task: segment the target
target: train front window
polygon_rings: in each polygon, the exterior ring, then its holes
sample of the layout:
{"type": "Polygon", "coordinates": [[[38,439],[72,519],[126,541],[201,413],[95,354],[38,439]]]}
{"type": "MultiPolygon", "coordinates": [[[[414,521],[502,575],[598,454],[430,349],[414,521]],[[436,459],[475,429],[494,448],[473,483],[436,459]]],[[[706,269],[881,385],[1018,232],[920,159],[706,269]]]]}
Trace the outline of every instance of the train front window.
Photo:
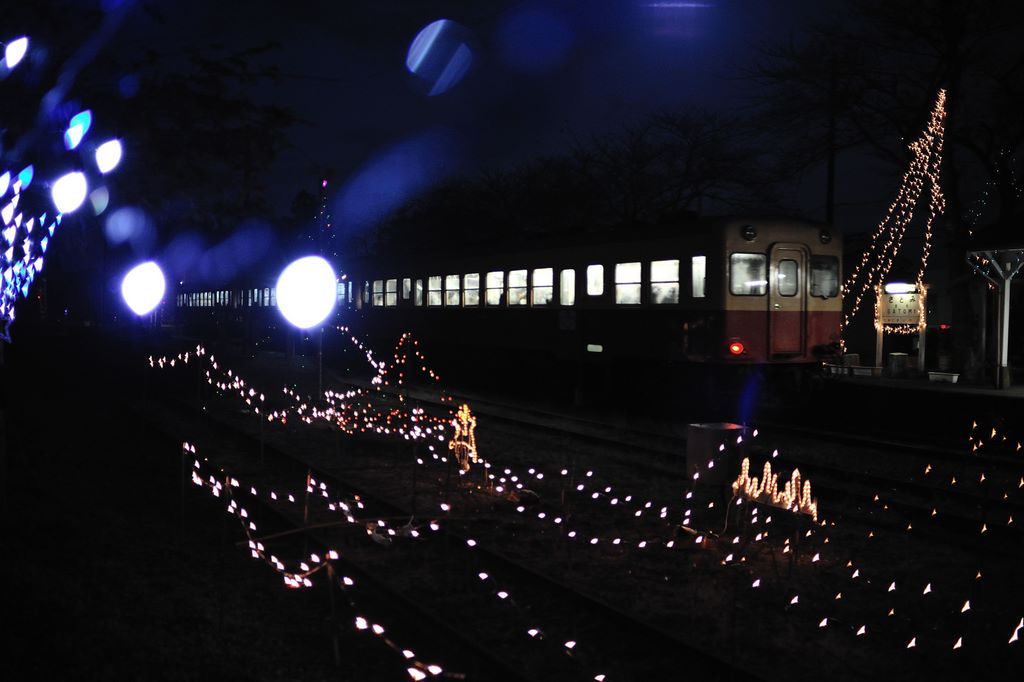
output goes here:
{"type": "Polygon", "coordinates": [[[767,290],[767,258],[765,254],[753,253],[733,253],[730,257],[730,294],[744,296],[765,295],[767,290]]]}
{"type": "Polygon", "coordinates": [[[638,305],[641,301],[641,262],[628,262],[615,264],[615,303],[625,305],[638,305]]]}
{"type": "Polygon", "coordinates": [[[554,291],[553,285],[554,277],[554,272],[552,268],[541,268],[533,270],[533,283],[532,304],[535,306],[543,306],[548,305],[553,301],[554,291]]]}
{"type": "Polygon", "coordinates": [[[652,261],[650,265],[651,279],[651,302],[655,304],[661,304],[678,303],[679,297],[679,259],[652,261]]]}
{"type": "Polygon", "coordinates": [[[461,289],[460,276],[456,274],[454,275],[447,275],[445,278],[445,305],[456,307],[460,305],[461,293],[461,289]]]}
{"type": "Polygon", "coordinates": [[[373,306],[378,307],[382,307],[384,303],[384,297],[383,280],[375,280],[373,283],[373,306]]]}
{"type": "Polygon", "coordinates": [[[480,299],[480,277],[479,273],[468,273],[463,276],[463,306],[478,306],[480,299]]]}
{"type": "Polygon", "coordinates": [[[560,303],[564,306],[573,306],[575,302],[575,273],[574,269],[563,269],[560,273],[560,303]]]}
{"type": "Polygon", "coordinates": [[[485,278],[486,298],[486,305],[491,306],[498,306],[503,303],[504,285],[504,271],[493,271],[487,273],[485,278]]]}
{"type": "Polygon", "coordinates": [[[386,281],[385,294],[385,306],[393,307],[397,305],[397,293],[398,283],[397,279],[390,279],[386,281]]]}
{"type": "Polygon", "coordinates": [[[513,306],[526,305],[528,301],[528,296],[527,269],[510,271],[508,278],[508,305],[513,306]]]}
{"type": "Polygon", "coordinates": [[[441,276],[430,276],[428,279],[428,306],[441,306],[443,302],[441,285],[442,281],[441,276]]]}
{"type": "Polygon", "coordinates": [[[587,294],[591,296],[598,296],[603,294],[604,290],[604,268],[602,264],[592,264],[587,267],[587,294]]]}
{"type": "Polygon", "coordinates": [[[780,296],[789,297],[795,296],[799,290],[799,269],[798,264],[795,260],[787,259],[783,259],[779,261],[776,274],[777,278],[776,287],[780,296]]]}
{"type": "Polygon", "coordinates": [[[810,296],[825,298],[836,297],[839,292],[838,269],[838,258],[834,256],[811,256],[810,263],[810,296]]]}

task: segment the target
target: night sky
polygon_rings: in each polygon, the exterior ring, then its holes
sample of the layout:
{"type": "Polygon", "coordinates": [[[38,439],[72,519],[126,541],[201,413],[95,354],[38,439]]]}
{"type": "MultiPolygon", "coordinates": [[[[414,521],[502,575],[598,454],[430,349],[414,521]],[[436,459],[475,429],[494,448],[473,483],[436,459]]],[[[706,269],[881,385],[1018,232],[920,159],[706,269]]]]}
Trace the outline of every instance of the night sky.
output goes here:
{"type": "MultiPolygon", "coordinates": [[[[652,0],[614,0],[603,2],[292,2],[287,5],[259,0],[244,5],[191,1],[162,4],[167,22],[158,28],[145,14],[136,13],[108,49],[119,49],[118,40],[152,40],[170,45],[199,46],[216,42],[239,47],[273,41],[281,46],[265,59],[284,75],[278,85],[260,87],[259,100],[291,107],[303,122],[289,132],[292,148],[279,157],[270,180],[275,210],[282,214],[298,190],[316,191],[318,177],[329,173],[344,188],[364,189],[375,169],[417,168],[410,192],[438,178],[519,164],[539,156],[563,154],[574,141],[621,128],[652,113],[695,107],[729,114],[748,106],[755,87],[741,76],[761,45],[797,37],[829,4],[799,0],[777,3],[743,0],[696,2],[660,2],[652,0]],[[423,81],[411,75],[406,64],[412,40],[422,28],[441,18],[459,23],[462,33],[444,34],[431,47],[443,57],[451,52],[452,41],[464,40],[471,53],[467,73],[447,91],[430,96],[423,81]]],[[[796,193],[808,213],[820,212],[823,197],[813,174],[796,193]]]]}

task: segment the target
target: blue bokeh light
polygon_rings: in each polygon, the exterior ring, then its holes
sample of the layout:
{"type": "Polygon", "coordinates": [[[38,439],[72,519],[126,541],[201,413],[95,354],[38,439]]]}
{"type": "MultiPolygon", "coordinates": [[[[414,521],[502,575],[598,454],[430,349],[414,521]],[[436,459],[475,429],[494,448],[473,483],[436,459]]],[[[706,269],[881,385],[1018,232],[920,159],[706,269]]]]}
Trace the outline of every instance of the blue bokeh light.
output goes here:
{"type": "Polygon", "coordinates": [[[21,37],[7,43],[4,55],[4,63],[8,69],[13,69],[20,63],[27,51],[29,41],[27,37],[21,37]]]}
{"type": "Polygon", "coordinates": [[[17,180],[20,184],[20,188],[23,192],[30,185],[34,177],[34,169],[33,165],[28,165],[19,172],[17,180]]]}
{"type": "Polygon", "coordinates": [[[332,206],[338,224],[355,231],[362,230],[393,211],[405,202],[427,190],[455,171],[459,161],[457,146],[453,136],[445,130],[435,130],[411,138],[381,152],[366,163],[343,187],[332,206]]]}
{"type": "Polygon", "coordinates": [[[462,80],[472,64],[473,53],[469,46],[470,32],[464,27],[448,19],[440,19],[424,27],[412,41],[406,57],[406,66],[410,73],[425,85],[428,96],[436,96],[448,91],[462,80]]]}
{"type": "Polygon", "coordinates": [[[64,142],[67,149],[70,150],[76,149],[91,127],[92,119],[92,115],[91,110],[85,110],[72,117],[64,136],[64,142]]]}

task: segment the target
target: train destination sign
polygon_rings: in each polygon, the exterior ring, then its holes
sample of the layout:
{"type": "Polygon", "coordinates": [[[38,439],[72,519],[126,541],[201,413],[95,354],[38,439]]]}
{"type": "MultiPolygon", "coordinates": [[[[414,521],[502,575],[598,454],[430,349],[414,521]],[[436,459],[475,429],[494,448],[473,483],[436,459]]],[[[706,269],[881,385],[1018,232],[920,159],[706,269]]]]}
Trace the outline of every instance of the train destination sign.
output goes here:
{"type": "Polygon", "coordinates": [[[880,298],[879,313],[879,322],[883,324],[898,324],[917,325],[920,320],[922,298],[917,291],[898,293],[883,293],[880,298]]]}

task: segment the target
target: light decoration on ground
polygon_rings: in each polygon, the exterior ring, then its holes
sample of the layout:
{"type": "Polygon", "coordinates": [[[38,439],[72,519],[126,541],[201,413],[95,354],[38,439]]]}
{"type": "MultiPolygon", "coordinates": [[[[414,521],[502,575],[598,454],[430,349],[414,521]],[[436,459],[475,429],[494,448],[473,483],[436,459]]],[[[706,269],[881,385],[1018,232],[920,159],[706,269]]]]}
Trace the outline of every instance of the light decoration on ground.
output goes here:
{"type": "Polygon", "coordinates": [[[448,444],[450,450],[463,471],[469,471],[471,464],[478,461],[475,433],[476,425],[476,417],[472,415],[467,404],[462,404],[452,422],[455,431],[448,444]]]}
{"type": "MultiPolygon", "coordinates": [[[[78,209],[86,198],[89,184],[87,174],[82,170],[72,170],[53,180],[33,185],[35,170],[32,164],[25,165],[15,174],[6,167],[6,160],[0,155],[0,278],[0,341],[10,342],[10,327],[15,319],[15,308],[18,298],[28,298],[31,286],[42,270],[48,245],[64,215],[78,209]],[[33,187],[50,185],[49,196],[40,197],[33,187]]],[[[85,110],[71,117],[64,135],[65,146],[69,151],[78,149],[93,124],[91,111],[85,110]]],[[[10,72],[23,61],[29,46],[28,37],[23,37],[6,42],[2,67],[10,72]]],[[[100,146],[95,161],[101,173],[108,173],[116,167],[121,155],[120,143],[112,140],[100,146]],[[113,142],[118,145],[114,155],[113,142]]],[[[71,164],[83,168],[88,165],[80,159],[71,164]]]]}
{"type": "Polygon", "coordinates": [[[812,497],[810,480],[801,481],[800,469],[794,469],[789,480],[784,485],[782,491],[778,489],[778,474],[773,474],[770,460],[765,462],[761,479],[749,477],[750,459],[745,457],[741,463],[741,470],[738,478],[732,484],[733,493],[749,500],[762,502],[795,512],[809,514],[814,521],[818,521],[818,511],[817,500],[812,497]]]}
{"type": "MultiPolygon", "coordinates": [[[[931,248],[931,238],[935,220],[945,211],[945,202],[940,183],[940,174],[944,136],[946,92],[939,90],[928,124],[920,137],[908,146],[913,158],[902,178],[896,197],[875,229],[859,263],[848,276],[843,288],[844,301],[852,301],[843,320],[843,328],[847,326],[857,313],[867,292],[876,290],[886,278],[901,247],[907,229],[926,184],[929,190],[928,213],[924,230],[924,242],[916,282],[919,291],[924,291],[924,277],[931,248]]],[[[922,330],[916,325],[887,327],[885,331],[899,333],[916,333],[922,330]]]]}
{"type": "MultiPolygon", "coordinates": [[[[879,557],[873,570],[871,548],[883,534],[877,527],[867,530],[868,543],[858,539],[857,562],[847,561],[844,569],[837,569],[845,563],[837,557],[841,549],[829,537],[838,530],[835,522],[821,521],[806,532],[800,546],[804,566],[813,567],[825,574],[838,570],[837,578],[851,581],[850,585],[825,604],[826,614],[817,613],[813,622],[834,631],[839,623],[849,623],[849,634],[861,641],[876,641],[886,629],[878,626],[860,610],[856,620],[845,617],[839,610],[888,597],[886,608],[879,607],[877,615],[885,621],[898,613],[906,636],[901,645],[905,649],[908,640],[915,643],[913,649],[936,645],[935,637],[922,638],[922,633],[909,630],[914,623],[925,622],[934,624],[943,614],[965,614],[964,605],[970,600],[970,613],[985,608],[977,594],[957,594],[949,588],[949,579],[936,580],[934,576],[911,585],[911,589],[896,589],[897,582],[889,572],[887,559],[879,557]]],[[[769,533],[773,519],[759,514],[757,504],[738,498],[735,504],[751,511],[750,530],[756,537],[740,542],[740,536],[722,537],[709,530],[696,530],[688,543],[677,537],[627,537],[588,533],[582,506],[574,512],[572,525],[560,514],[542,507],[528,511],[524,505],[518,505],[516,512],[557,528],[561,537],[588,547],[606,547],[605,553],[613,547],[619,552],[646,553],[659,546],[665,550],[689,550],[729,552],[720,563],[724,566],[749,566],[747,570],[762,573],[751,575],[757,593],[773,600],[770,573],[761,572],[753,562],[765,550],[773,554],[781,548],[782,554],[791,554],[792,545],[789,538],[779,545],[785,534],[769,533]],[[748,544],[756,549],[749,555],[741,552],[748,544]]],[[[650,516],[663,520],[670,531],[675,525],[676,511],[651,500],[637,501],[618,487],[599,483],[592,469],[577,478],[566,469],[556,472],[546,471],[541,466],[529,466],[529,471],[517,472],[511,465],[497,470],[490,462],[486,462],[488,479],[497,484],[495,490],[520,489],[527,480],[539,489],[546,485],[562,486],[564,493],[595,505],[630,514],[637,519],[650,516]],[[572,479],[580,483],[566,485],[572,479]]],[[[781,608],[809,615],[821,603],[790,592],[777,604],[781,608]]],[[[686,493],[684,504],[687,508],[682,526],[686,528],[692,507],[700,504],[692,486],[686,493]]],[[[796,484],[791,477],[789,494],[799,493],[795,499],[817,503],[808,495],[805,499],[803,481],[796,484]]],[[[957,474],[979,486],[994,485],[994,476],[968,478],[958,470],[957,474]]],[[[891,514],[891,507],[876,493],[874,500],[877,513],[891,514]]],[[[381,391],[394,377],[386,380],[379,375],[371,385],[381,391]]],[[[960,648],[964,647],[964,637],[957,639],[955,634],[942,645],[948,649],[956,638],[960,648]]],[[[495,593],[506,604],[510,593],[507,588],[495,593]]],[[[925,474],[941,475],[930,463],[925,470],[925,474]]],[[[469,547],[477,547],[482,540],[475,538],[466,542],[469,547]]],[[[847,534],[852,539],[865,534],[851,529],[847,534]]],[[[715,462],[710,461],[699,473],[709,471],[715,462]]],[[[981,570],[975,576],[972,568],[972,580],[981,580],[981,570]]],[[[246,386],[236,377],[237,382],[228,388],[246,386]]],[[[900,585],[904,585],[910,578],[900,575],[900,585]]],[[[452,509],[446,503],[441,509],[447,514],[452,509]]],[[[373,360],[374,366],[380,373],[382,364],[373,360]]],[[[948,514],[944,512],[931,518],[942,518],[948,514]]],[[[775,494],[780,494],[777,481],[774,487],[775,494]]],[[[979,537],[992,538],[991,531],[979,537]]],[[[537,628],[529,628],[534,634],[541,631],[537,628]]],[[[970,638],[967,643],[978,642],[977,638],[970,638]]],[[[399,365],[394,363],[386,369],[393,369],[399,365]]],[[[695,475],[693,484],[702,479],[695,475]]],[[[436,531],[437,525],[432,522],[431,529],[436,531]]],[[[915,518],[914,527],[921,526],[915,518]]],[[[773,461],[779,454],[772,452],[773,461]]],[[[960,488],[968,484],[961,480],[960,488]]],[[[1011,516],[1006,525],[1012,525],[1011,516]]]]}
{"type": "MultiPolygon", "coordinates": [[[[355,582],[350,576],[336,576],[332,562],[341,560],[342,553],[335,548],[312,553],[291,568],[269,551],[257,535],[257,526],[246,507],[238,502],[237,497],[247,491],[254,498],[260,496],[254,486],[247,487],[222,468],[215,467],[204,457],[197,456],[195,445],[185,442],[182,446],[182,456],[192,459],[191,479],[194,484],[207,490],[213,497],[227,499],[226,512],[236,517],[246,537],[248,548],[252,557],[263,561],[282,576],[285,585],[290,588],[312,588],[312,577],[322,572],[332,580],[345,596],[354,612],[359,613],[353,597],[355,582]]],[[[353,620],[354,629],[371,633],[402,658],[410,679],[421,680],[442,674],[444,670],[441,666],[418,659],[414,651],[398,644],[387,635],[387,629],[362,615],[356,615],[353,620]]],[[[286,498],[291,505],[298,505],[296,494],[280,494],[269,490],[267,500],[281,505],[286,498]]],[[[318,490],[323,498],[329,498],[326,484],[307,477],[307,494],[318,490]]],[[[349,502],[330,502],[327,508],[346,514],[348,522],[356,523],[351,514],[349,502]]]]}

